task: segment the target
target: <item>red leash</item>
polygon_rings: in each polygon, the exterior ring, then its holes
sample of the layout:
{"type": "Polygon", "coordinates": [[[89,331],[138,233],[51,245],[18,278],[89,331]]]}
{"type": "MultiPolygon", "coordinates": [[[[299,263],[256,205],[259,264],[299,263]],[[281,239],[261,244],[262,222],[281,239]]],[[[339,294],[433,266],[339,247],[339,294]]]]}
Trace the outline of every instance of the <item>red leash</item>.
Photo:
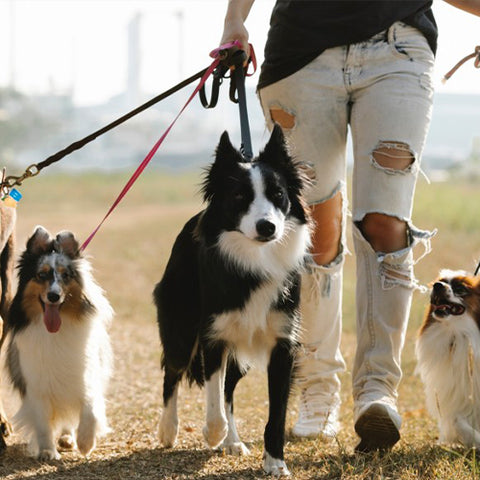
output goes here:
{"type": "Polygon", "coordinates": [[[83,251],[89,244],[98,231],[109,216],[121,201],[147,166],[180,116],[201,88],[217,66],[220,61],[221,60],[217,57],[211,64],[201,79],[199,83],[185,104],[177,115],[141,163],[127,182],[123,189],[110,208],[102,220],[95,229],[88,237],[80,247],[80,251],[83,251]]]}
{"type": "MultiPolygon", "coordinates": [[[[211,52],[210,56],[215,56],[214,60],[205,72],[197,86],[185,104],[177,115],[132,175],[102,220],[84,242],[79,249],[80,252],[86,248],[106,220],[121,201],[147,166],[180,116],[189,104],[206,82],[209,77],[213,72],[222,60],[222,52],[231,48],[241,46],[237,40],[226,44],[211,52]]],[[[253,67],[256,68],[256,62],[253,67]]],[[[253,48],[250,49],[253,53],[253,48]]]]}

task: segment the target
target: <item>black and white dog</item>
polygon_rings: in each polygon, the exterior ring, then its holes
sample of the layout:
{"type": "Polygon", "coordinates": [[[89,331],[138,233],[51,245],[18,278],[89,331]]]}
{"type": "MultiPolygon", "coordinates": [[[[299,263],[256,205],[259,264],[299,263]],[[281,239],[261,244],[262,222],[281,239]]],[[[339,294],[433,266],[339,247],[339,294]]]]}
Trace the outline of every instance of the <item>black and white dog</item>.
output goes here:
{"type": "Polygon", "coordinates": [[[263,152],[251,162],[245,162],[241,155],[232,145],[226,132],[221,137],[214,162],[206,173],[202,191],[207,207],[188,221],[176,240],[162,280],[155,288],[154,294],[163,349],[164,385],[163,394],[164,408],[159,430],[160,441],[166,446],[173,446],[178,433],[177,402],[178,385],[183,376],[206,387],[206,424],[203,433],[209,446],[215,448],[221,445],[228,453],[240,455],[249,452],[238,436],[233,416],[233,393],[236,385],[251,365],[267,366],[269,391],[269,416],[264,435],[265,447],[263,467],[266,472],[276,475],[289,475],[283,455],[285,421],[295,354],[298,345],[300,273],[310,242],[310,219],[301,195],[305,182],[298,168],[288,154],[281,128],[276,125],[263,152]]]}

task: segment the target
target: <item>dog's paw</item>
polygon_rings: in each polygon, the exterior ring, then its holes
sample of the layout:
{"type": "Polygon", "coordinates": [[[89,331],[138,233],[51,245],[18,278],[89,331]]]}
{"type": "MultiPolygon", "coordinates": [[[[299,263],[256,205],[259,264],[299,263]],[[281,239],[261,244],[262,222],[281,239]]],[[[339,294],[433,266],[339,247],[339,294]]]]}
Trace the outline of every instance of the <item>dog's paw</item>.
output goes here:
{"type": "Polygon", "coordinates": [[[70,451],[74,449],[75,447],[75,441],[72,435],[67,433],[65,433],[59,438],[58,443],[58,448],[62,451],[70,451]]]}
{"type": "Polygon", "coordinates": [[[94,448],[95,448],[96,442],[95,436],[89,436],[81,437],[77,436],[77,445],[78,449],[82,455],[87,456],[91,453],[94,448]]]}
{"type": "Polygon", "coordinates": [[[61,457],[58,451],[54,448],[42,448],[44,449],[40,449],[39,453],[37,455],[37,459],[40,461],[45,462],[43,461],[59,460],[61,457]]]}
{"type": "Polygon", "coordinates": [[[7,448],[7,444],[6,443],[3,435],[1,433],[0,435],[0,453],[1,453],[7,448]]]}
{"type": "Polygon", "coordinates": [[[263,468],[266,473],[273,476],[278,477],[286,477],[291,475],[287,467],[285,462],[283,460],[274,458],[264,451],[263,462],[263,468]]]}
{"type": "Polygon", "coordinates": [[[240,442],[228,443],[230,444],[223,443],[220,448],[225,451],[225,454],[229,455],[238,456],[242,456],[249,455],[250,451],[243,442],[239,441],[240,442]]]}
{"type": "Polygon", "coordinates": [[[217,420],[208,422],[203,429],[203,435],[207,443],[210,448],[217,448],[225,438],[228,432],[228,425],[225,419],[219,419],[217,420]]]}
{"type": "Polygon", "coordinates": [[[173,447],[176,441],[178,433],[178,421],[172,419],[167,415],[162,415],[159,426],[158,431],[158,436],[160,443],[164,446],[168,448],[173,447]]]}
{"type": "Polygon", "coordinates": [[[6,446],[5,438],[9,436],[13,431],[11,425],[3,414],[0,414],[0,451],[6,449],[7,444],[6,446]]]}
{"type": "Polygon", "coordinates": [[[6,418],[6,417],[0,414],[0,436],[4,438],[5,438],[12,434],[13,430],[11,425],[6,418]]]}
{"type": "Polygon", "coordinates": [[[83,456],[88,456],[95,447],[96,443],[96,438],[95,431],[92,427],[91,431],[90,429],[81,430],[80,427],[77,433],[77,437],[76,441],[78,449],[83,456]]]}

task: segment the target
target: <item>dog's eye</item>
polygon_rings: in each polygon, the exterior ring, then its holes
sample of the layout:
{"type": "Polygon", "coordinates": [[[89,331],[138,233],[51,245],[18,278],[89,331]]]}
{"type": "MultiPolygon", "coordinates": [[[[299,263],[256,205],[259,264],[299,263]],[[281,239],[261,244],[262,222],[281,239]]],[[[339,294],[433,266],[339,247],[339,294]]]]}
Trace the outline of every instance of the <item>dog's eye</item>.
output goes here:
{"type": "Polygon", "coordinates": [[[245,198],[245,194],[246,193],[238,191],[240,192],[234,192],[233,194],[233,198],[235,202],[242,202],[245,198]]]}
{"type": "Polygon", "coordinates": [[[72,274],[70,272],[66,271],[62,273],[62,280],[65,282],[69,281],[72,277],[72,274]]]}
{"type": "Polygon", "coordinates": [[[454,284],[456,285],[452,285],[452,289],[455,295],[460,296],[460,297],[465,296],[469,294],[469,291],[467,287],[466,287],[462,284],[454,284]]]}
{"type": "Polygon", "coordinates": [[[282,200],[284,198],[285,194],[283,190],[282,189],[278,189],[273,192],[273,195],[274,199],[278,200],[282,200]]]}
{"type": "Polygon", "coordinates": [[[49,276],[49,273],[45,271],[39,271],[36,276],[38,280],[43,281],[47,280],[49,276]]]}

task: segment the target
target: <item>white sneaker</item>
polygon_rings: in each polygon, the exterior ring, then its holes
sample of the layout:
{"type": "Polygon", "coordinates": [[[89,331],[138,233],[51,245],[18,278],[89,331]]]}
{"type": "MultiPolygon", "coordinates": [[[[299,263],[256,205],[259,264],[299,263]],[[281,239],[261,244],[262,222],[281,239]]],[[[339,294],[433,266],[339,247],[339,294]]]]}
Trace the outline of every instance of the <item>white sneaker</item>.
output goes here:
{"type": "Polygon", "coordinates": [[[402,421],[395,404],[388,399],[384,398],[380,400],[361,405],[356,412],[355,430],[361,440],[359,444],[355,447],[355,451],[364,453],[379,450],[390,450],[400,439],[400,429],[402,421]]]}
{"type": "Polygon", "coordinates": [[[333,440],[339,431],[340,426],[338,420],[339,407],[340,403],[336,396],[328,395],[321,391],[321,383],[312,385],[307,388],[302,388],[299,401],[299,414],[298,419],[292,430],[292,434],[299,437],[308,437],[306,438],[320,437],[327,441],[333,440]]]}

